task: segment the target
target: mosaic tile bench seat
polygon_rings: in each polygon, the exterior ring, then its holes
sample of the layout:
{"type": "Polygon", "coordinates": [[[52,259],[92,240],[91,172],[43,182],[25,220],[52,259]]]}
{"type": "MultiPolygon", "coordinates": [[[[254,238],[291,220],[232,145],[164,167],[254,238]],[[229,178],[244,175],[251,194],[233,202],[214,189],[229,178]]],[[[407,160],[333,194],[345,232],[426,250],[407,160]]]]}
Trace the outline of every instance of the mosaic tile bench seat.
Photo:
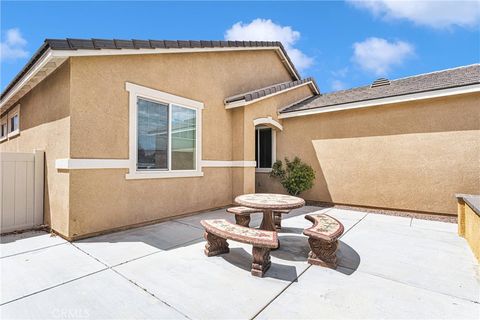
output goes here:
{"type": "Polygon", "coordinates": [[[205,230],[204,236],[207,241],[204,252],[208,256],[215,256],[220,254],[229,252],[229,247],[226,239],[253,245],[252,253],[253,259],[251,271],[252,275],[260,277],[267,271],[270,266],[270,249],[278,248],[278,240],[276,232],[250,228],[231,223],[224,219],[214,219],[212,220],[202,220],[201,223],[205,230]]]}
{"type": "MultiPolygon", "coordinates": [[[[248,227],[251,219],[249,214],[258,213],[262,213],[262,209],[256,209],[243,206],[233,207],[227,208],[227,212],[235,215],[235,220],[237,224],[243,226],[248,227]]],[[[281,215],[286,214],[290,212],[290,210],[274,210],[274,221],[276,229],[279,230],[281,229],[281,215]]]]}
{"type": "Polygon", "coordinates": [[[344,228],[341,222],[325,214],[311,214],[304,217],[306,219],[313,223],[313,226],[305,229],[303,233],[310,238],[308,240],[311,250],[308,256],[308,263],[336,269],[337,265],[337,261],[336,253],[338,246],[338,238],[344,233],[344,228]]]}

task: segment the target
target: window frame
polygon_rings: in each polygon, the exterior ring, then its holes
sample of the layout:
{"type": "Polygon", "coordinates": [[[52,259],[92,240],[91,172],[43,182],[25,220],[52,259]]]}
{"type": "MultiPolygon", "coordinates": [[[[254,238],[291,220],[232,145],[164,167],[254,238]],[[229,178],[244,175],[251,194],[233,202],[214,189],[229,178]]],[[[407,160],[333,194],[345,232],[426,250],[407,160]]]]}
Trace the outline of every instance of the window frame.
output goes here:
{"type": "Polygon", "coordinates": [[[6,141],[8,138],[8,116],[6,113],[4,116],[0,118],[0,142],[6,141]],[[6,125],[6,130],[5,135],[2,136],[1,133],[1,126],[4,126],[2,125],[6,125]]]}
{"type": "Polygon", "coordinates": [[[14,137],[20,134],[20,104],[18,104],[8,112],[7,117],[7,138],[9,139],[14,137]],[[18,128],[12,131],[11,125],[11,121],[16,115],[18,118],[18,128]]]}
{"type": "MultiPolygon", "coordinates": [[[[255,127],[255,131],[265,129],[271,129],[272,141],[271,159],[272,167],[276,160],[276,131],[275,129],[268,126],[259,125],[255,127]]],[[[255,172],[262,173],[268,173],[272,171],[272,168],[261,168],[257,166],[259,166],[261,161],[257,161],[255,169],[255,172]]],[[[257,147],[258,148],[256,152],[259,158],[260,156],[260,134],[255,134],[256,139],[255,143],[257,147]]]]}
{"type": "Polygon", "coordinates": [[[189,177],[198,177],[203,175],[201,164],[202,154],[202,111],[205,105],[201,102],[197,101],[131,83],[126,82],[126,89],[129,93],[129,171],[126,175],[126,179],[143,179],[166,178],[189,177]],[[168,169],[154,169],[153,170],[143,169],[137,170],[138,150],[138,107],[137,102],[139,98],[145,100],[168,105],[169,122],[168,129],[168,169]],[[172,161],[171,156],[172,152],[171,143],[172,138],[171,134],[172,110],[172,105],[193,110],[196,112],[195,169],[191,170],[172,170],[172,161]]]}

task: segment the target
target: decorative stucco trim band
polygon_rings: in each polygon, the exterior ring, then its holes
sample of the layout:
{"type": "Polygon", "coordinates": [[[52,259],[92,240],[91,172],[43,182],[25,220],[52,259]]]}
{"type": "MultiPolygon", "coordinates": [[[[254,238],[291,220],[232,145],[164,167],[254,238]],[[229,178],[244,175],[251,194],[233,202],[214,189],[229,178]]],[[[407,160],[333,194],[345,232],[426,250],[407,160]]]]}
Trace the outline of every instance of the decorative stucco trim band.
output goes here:
{"type": "Polygon", "coordinates": [[[207,160],[202,160],[202,167],[256,167],[256,161],[227,161],[207,160]]]}
{"type": "MultiPolygon", "coordinates": [[[[55,162],[55,169],[71,170],[92,169],[129,169],[129,159],[57,159],[55,162]]],[[[207,160],[201,160],[201,167],[256,167],[256,161],[229,161],[207,160]]]]}
{"type": "Polygon", "coordinates": [[[68,170],[73,169],[125,169],[129,168],[129,159],[57,159],[55,162],[55,169],[64,169],[68,170]]]}

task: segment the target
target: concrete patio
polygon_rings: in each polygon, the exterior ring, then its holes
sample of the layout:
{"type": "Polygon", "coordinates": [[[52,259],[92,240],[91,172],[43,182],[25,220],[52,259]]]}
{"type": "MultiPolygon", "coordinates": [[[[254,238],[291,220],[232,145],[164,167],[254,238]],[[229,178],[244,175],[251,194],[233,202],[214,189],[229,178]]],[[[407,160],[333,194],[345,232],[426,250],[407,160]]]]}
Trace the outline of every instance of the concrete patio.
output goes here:
{"type": "MultiPolygon", "coordinates": [[[[419,318],[480,319],[480,277],[479,266],[465,241],[456,234],[456,224],[384,215],[334,208],[322,208],[309,206],[294,211],[282,220],[281,249],[272,252],[272,266],[263,279],[250,276],[251,246],[229,241],[231,253],[207,259],[203,253],[204,242],[200,219],[223,217],[233,221],[233,217],[220,210],[70,243],[42,232],[32,232],[1,237],[1,280],[0,315],[1,319],[20,318],[50,319],[54,318],[85,319],[161,318],[224,319],[373,318],[419,318]],[[304,214],[319,210],[325,212],[340,220],[345,226],[339,249],[339,268],[334,270],[308,265],[306,259],[309,250],[307,240],[301,233],[310,223],[303,218],[304,214]]],[[[261,215],[252,215],[252,225],[259,226],[261,215]]]]}

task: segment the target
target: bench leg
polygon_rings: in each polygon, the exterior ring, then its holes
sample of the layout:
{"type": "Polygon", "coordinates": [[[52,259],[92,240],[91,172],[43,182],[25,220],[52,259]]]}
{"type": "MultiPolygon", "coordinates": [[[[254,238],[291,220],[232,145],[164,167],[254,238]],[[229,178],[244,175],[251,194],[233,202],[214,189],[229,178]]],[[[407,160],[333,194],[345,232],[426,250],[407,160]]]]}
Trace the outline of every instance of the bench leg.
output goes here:
{"type": "Polygon", "coordinates": [[[314,265],[318,265],[334,269],[337,267],[337,262],[336,253],[338,246],[338,241],[331,242],[327,242],[322,240],[316,239],[310,237],[308,241],[311,249],[308,256],[308,263],[314,265]]]}
{"type": "Polygon", "coordinates": [[[253,247],[252,253],[253,257],[253,261],[252,265],[251,274],[258,277],[263,277],[264,273],[268,270],[271,264],[270,257],[270,248],[253,247]]]}
{"type": "Polygon", "coordinates": [[[226,239],[221,238],[213,234],[206,232],[205,231],[204,236],[205,240],[207,240],[204,251],[205,255],[209,257],[211,256],[215,256],[224,253],[228,253],[229,251],[229,247],[227,242],[226,239]]]}
{"type": "Polygon", "coordinates": [[[236,224],[239,225],[246,227],[249,227],[250,220],[250,216],[248,215],[238,215],[236,214],[235,216],[236,224]]]}
{"type": "Polygon", "coordinates": [[[282,215],[283,214],[274,212],[274,221],[275,227],[277,231],[280,230],[281,230],[281,221],[282,215]]]}

